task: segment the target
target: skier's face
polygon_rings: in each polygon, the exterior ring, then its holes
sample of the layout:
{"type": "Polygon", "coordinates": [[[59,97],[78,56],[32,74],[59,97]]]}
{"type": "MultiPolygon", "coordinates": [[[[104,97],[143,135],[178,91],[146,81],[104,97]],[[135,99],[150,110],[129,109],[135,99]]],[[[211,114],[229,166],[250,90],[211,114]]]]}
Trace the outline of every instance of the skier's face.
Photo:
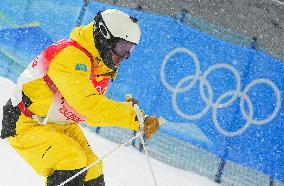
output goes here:
{"type": "Polygon", "coordinates": [[[118,67],[122,60],[122,58],[114,53],[112,51],[112,61],[114,65],[114,66],[118,67]]]}
{"type": "Polygon", "coordinates": [[[119,66],[123,59],[128,59],[136,44],[130,42],[118,37],[114,37],[108,30],[104,22],[100,16],[94,18],[98,20],[94,23],[93,32],[95,43],[96,48],[97,48],[100,55],[103,60],[105,65],[111,69],[115,69],[119,66]]]}
{"type": "Polygon", "coordinates": [[[118,66],[121,62],[124,59],[128,59],[135,46],[136,45],[132,43],[121,39],[122,40],[119,40],[115,46],[112,51],[112,60],[115,66],[118,66]]]}

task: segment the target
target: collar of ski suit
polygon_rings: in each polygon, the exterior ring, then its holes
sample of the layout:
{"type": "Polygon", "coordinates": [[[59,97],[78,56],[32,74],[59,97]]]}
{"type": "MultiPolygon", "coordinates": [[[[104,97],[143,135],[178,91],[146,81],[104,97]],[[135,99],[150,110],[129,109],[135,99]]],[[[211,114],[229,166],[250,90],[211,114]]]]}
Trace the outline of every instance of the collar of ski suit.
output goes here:
{"type": "Polygon", "coordinates": [[[90,53],[94,60],[94,73],[98,76],[110,76],[115,79],[117,72],[113,72],[113,70],[107,67],[103,62],[95,45],[93,34],[93,28],[94,22],[92,22],[89,24],[84,26],[76,27],[73,29],[70,35],[70,38],[75,41],[81,46],[85,49],[90,53]]]}

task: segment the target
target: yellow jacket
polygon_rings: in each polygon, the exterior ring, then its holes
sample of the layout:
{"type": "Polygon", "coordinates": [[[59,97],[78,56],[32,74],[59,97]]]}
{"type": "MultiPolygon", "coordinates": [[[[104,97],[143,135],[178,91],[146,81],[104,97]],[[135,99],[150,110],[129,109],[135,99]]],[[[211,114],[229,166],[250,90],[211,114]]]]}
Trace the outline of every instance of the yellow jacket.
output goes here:
{"type": "MultiPolygon", "coordinates": [[[[68,46],[56,55],[52,60],[49,66],[47,73],[58,88],[60,92],[71,107],[86,118],[86,123],[93,126],[117,126],[135,130],[139,130],[139,125],[135,118],[136,114],[131,104],[124,102],[119,102],[109,99],[104,95],[100,95],[99,93],[94,87],[90,79],[91,62],[88,56],[78,48],[72,46],[68,46]],[[82,65],[87,68],[83,70],[79,70],[75,67],[82,65]]],[[[42,78],[41,78],[23,85],[23,91],[31,100],[33,102],[28,109],[36,115],[43,117],[47,114],[53,99],[53,94],[42,78]]],[[[112,71],[103,62],[95,46],[93,35],[93,22],[88,25],[75,28],[71,33],[70,37],[88,51],[93,57],[95,63],[94,66],[94,71],[97,76],[95,80],[99,81],[105,77],[105,74],[112,71]]]]}

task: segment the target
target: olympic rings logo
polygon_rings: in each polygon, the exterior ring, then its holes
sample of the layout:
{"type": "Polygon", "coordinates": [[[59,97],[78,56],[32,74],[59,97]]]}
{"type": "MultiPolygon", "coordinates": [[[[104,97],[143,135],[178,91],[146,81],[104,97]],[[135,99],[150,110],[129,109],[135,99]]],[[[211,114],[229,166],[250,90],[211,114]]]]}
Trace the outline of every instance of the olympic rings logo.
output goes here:
{"type": "Polygon", "coordinates": [[[160,74],[161,80],[166,89],[172,92],[172,104],[175,111],[178,115],[186,119],[192,120],[199,119],[206,114],[211,107],[213,110],[212,114],[214,124],[218,132],[228,137],[232,137],[237,136],[243,133],[251,124],[258,125],[263,125],[268,123],[274,119],[277,115],[280,109],[281,105],[281,93],[279,89],[271,80],[262,78],[253,80],[241,91],[241,79],[239,73],[233,66],[226,64],[216,64],[211,66],[201,75],[199,59],[195,56],[197,55],[190,50],[186,48],[175,48],[166,55],[163,61],[161,68],[160,74]],[[251,88],[259,84],[265,84],[271,87],[274,92],[276,96],[276,103],[272,113],[264,119],[259,120],[254,118],[254,110],[252,102],[248,94],[251,88]],[[173,86],[168,83],[166,79],[166,66],[170,58],[178,52],[186,54],[193,59],[195,66],[195,74],[186,76],[179,81],[176,86],[173,86]],[[229,106],[238,98],[240,98],[240,111],[246,122],[242,127],[235,131],[227,131],[221,128],[217,118],[218,110],[229,106]],[[234,76],[236,81],[235,90],[230,90],[220,95],[214,103],[213,97],[214,93],[212,86],[207,79],[207,75],[218,69],[226,69],[230,71],[234,76]],[[205,108],[198,113],[194,114],[188,114],[183,112],[179,107],[177,103],[177,96],[179,93],[183,93],[190,90],[197,82],[199,80],[199,91],[202,99],[206,104],[205,108]],[[248,106],[248,114],[243,103],[246,102],[248,106]],[[191,81],[187,86],[183,86],[187,81],[191,81]],[[225,102],[222,102],[224,99],[230,97],[230,99],[225,102]],[[205,86],[207,89],[207,95],[205,92],[205,86]]]}

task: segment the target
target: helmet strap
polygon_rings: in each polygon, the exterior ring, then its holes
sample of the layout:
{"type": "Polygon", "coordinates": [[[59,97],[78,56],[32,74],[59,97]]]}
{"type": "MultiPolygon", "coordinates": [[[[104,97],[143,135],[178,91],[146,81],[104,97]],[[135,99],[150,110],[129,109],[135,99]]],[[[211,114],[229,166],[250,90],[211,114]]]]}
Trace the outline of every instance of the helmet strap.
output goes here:
{"type": "Polygon", "coordinates": [[[112,58],[112,52],[117,42],[117,38],[113,37],[105,25],[104,21],[103,20],[100,15],[97,15],[95,19],[96,21],[94,22],[93,29],[93,35],[95,43],[96,48],[97,48],[102,59],[105,65],[109,68],[113,70],[118,67],[113,63],[112,58]],[[103,28],[106,30],[101,30],[101,28],[103,28]],[[104,24],[104,28],[103,26],[104,24]],[[106,36],[107,34],[107,38],[106,36]]]}

